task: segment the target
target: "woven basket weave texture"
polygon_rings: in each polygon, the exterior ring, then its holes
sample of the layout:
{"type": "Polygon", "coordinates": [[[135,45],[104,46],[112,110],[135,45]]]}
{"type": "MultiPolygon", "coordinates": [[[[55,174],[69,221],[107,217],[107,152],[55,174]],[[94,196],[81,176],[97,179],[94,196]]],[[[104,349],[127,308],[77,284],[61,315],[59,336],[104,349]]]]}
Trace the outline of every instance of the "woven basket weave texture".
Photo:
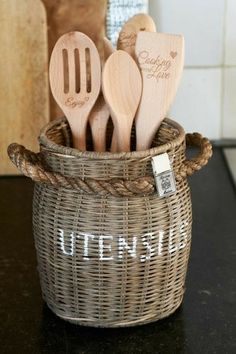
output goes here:
{"type": "MultiPolygon", "coordinates": [[[[150,322],[168,316],[178,308],[182,301],[191,239],[191,228],[192,218],[190,194],[186,178],[177,182],[177,191],[175,195],[160,199],[155,192],[149,195],[121,196],[91,194],[82,192],[72,188],[56,187],[49,184],[37,183],[35,187],[33,219],[35,242],[37,251],[38,265],[43,296],[48,305],[58,316],[72,322],[84,325],[107,327],[128,326],[150,322]]],[[[175,172],[179,169],[185,160],[185,135],[181,127],[170,120],[165,120],[161,127],[151,149],[143,153],[99,154],[91,152],[79,153],[70,148],[70,132],[65,119],[52,123],[43,130],[40,138],[41,150],[45,163],[51,171],[67,176],[93,178],[103,181],[113,179],[133,179],[152,176],[151,157],[167,150],[175,172]]]]}

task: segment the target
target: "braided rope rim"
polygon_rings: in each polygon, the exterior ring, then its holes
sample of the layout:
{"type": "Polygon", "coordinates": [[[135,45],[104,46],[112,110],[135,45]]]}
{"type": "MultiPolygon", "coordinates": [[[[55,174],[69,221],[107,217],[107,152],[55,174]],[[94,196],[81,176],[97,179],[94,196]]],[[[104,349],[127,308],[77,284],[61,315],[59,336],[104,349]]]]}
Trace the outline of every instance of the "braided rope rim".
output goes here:
{"type": "Polygon", "coordinates": [[[92,160],[129,160],[129,161],[146,158],[150,158],[150,156],[155,156],[162,153],[169,151],[179,145],[183,142],[185,138],[185,134],[184,130],[181,125],[174,121],[168,118],[164,118],[164,122],[174,130],[176,131],[176,136],[170,141],[158,146],[142,151],[120,152],[117,153],[105,152],[102,153],[93,151],[79,151],[78,149],[72,148],[67,146],[59,145],[52,140],[49,136],[51,131],[60,130],[64,127],[68,127],[68,123],[67,118],[63,117],[54,120],[50,122],[45,126],[41,129],[40,134],[38,139],[41,147],[46,151],[53,152],[57,154],[92,160]]]}
{"type": "MultiPolygon", "coordinates": [[[[73,189],[89,194],[97,194],[102,196],[111,195],[116,197],[121,196],[129,197],[130,196],[139,196],[150,195],[155,192],[155,185],[154,178],[149,176],[141,177],[134,180],[113,179],[105,181],[101,180],[97,180],[90,178],[78,178],[66,177],[58,173],[51,172],[45,164],[40,153],[35,153],[18,144],[14,143],[8,147],[8,154],[10,159],[23,174],[36,182],[45,183],[50,184],[55,187],[61,187],[73,189]]],[[[191,175],[205,166],[212,155],[212,148],[211,144],[207,138],[203,138],[199,133],[186,134],[186,143],[188,146],[192,146],[200,148],[200,153],[195,157],[189,160],[185,160],[183,164],[175,174],[176,181],[180,181],[191,175]]]]}

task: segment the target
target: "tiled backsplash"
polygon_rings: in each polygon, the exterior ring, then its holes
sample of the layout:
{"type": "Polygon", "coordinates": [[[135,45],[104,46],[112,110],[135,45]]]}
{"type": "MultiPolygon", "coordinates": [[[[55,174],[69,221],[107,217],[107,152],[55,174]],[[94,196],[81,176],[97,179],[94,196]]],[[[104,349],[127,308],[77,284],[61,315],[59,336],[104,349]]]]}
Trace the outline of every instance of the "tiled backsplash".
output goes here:
{"type": "Polygon", "coordinates": [[[236,15],[236,0],[149,0],[149,12],[156,22],[157,30],[161,32],[174,33],[181,33],[185,36],[186,56],[184,73],[180,85],[178,93],[172,106],[169,116],[181,123],[184,127],[186,131],[198,131],[212,139],[229,138],[236,138],[236,27],[235,23],[236,15]]]}

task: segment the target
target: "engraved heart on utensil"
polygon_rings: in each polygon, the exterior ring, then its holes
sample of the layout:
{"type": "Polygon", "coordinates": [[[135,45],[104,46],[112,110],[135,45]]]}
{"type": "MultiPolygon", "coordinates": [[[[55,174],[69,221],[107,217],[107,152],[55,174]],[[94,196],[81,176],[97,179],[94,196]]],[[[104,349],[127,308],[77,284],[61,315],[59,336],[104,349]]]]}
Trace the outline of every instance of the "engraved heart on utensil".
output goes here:
{"type": "Polygon", "coordinates": [[[177,55],[179,53],[171,51],[170,54],[170,55],[172,58],[173,60],[177,55]]]}

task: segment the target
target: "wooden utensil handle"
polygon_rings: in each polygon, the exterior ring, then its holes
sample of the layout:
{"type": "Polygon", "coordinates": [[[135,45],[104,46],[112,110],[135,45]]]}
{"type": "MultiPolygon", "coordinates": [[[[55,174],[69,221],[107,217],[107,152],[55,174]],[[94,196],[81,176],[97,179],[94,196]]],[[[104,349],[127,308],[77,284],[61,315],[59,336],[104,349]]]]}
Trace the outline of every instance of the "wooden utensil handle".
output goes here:
{"type": "Polygon", "coordinates": [[[115,129],[113,131],[111,144],[110,151],[114,153],[117,152],[117,137],[115,129]]]}
{"type": "MultiPolygon", "coordinates": [[[[78,119],[69,119],[68,121],[71,129],[73,133],[72,135],[73,143],[73,148],[75,148],[81,151],[85,151],[86,149],[86,136],[87,126],[88,122],[87,119],[79,118],[78,116],[78,119]]],[[[78,114],[79,116],[79,111],[78,114]]]]}
{"type": "MultiPolygon", "coordinates": [[[[114,131],[116,135],[115,140],[112,144],[116,144],[116,148],[116,152],[129,152],[130,150],[131,133],[132,127],[132,121],[127,119],[121,115],[119,116],[119,120],[115,119],[114,120],[114,115],[112,112],[111,115],[114,123],[115,122],[120,121],[125,123],[122,126],[118,124],[114,126],[114,131]]],[[[115,146],[113,146],[114,147],[115,149],[115,146]]]]}

